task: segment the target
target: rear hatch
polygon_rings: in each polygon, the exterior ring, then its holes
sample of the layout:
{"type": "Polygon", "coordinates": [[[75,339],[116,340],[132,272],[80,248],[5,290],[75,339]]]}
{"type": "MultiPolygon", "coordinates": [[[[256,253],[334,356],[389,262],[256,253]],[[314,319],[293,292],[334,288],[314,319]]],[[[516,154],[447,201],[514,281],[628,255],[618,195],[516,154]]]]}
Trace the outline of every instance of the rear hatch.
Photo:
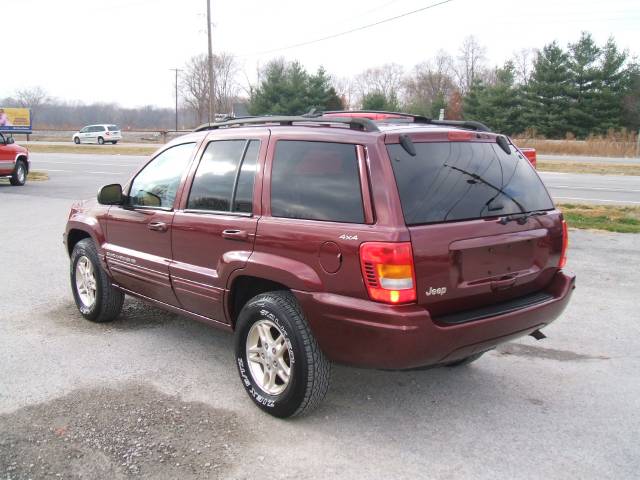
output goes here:
{"type": "Polygon", "coordinates": [[[449,135],[462,141],[436,141],[424,141],[424,136],[414,142],[416,156],[412,156],[398,143],[387,145],[401,200],[404,217],[411,236],[417,285],[417,302],[429,309],[433,319],[448,323],[459,323],[495,313],[512,310],[549,299],[544,290],[557,270],[562,248],[562,220],[542,182],[528,160],[513,149],[507,154],[496,142],[494,135],[449,135]]]}

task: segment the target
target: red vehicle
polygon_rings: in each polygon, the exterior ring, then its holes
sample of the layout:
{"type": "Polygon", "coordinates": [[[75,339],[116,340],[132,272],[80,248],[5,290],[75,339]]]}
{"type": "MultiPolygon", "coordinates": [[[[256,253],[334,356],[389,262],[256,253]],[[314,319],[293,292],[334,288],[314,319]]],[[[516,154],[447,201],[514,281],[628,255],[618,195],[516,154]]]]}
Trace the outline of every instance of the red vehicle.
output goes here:
{"type": "Polygon", "coordinates": [[[530,148],[524,147],[519,149],[529,161],[530,161],[534,168],[537,168],[537,153],[535,148],[530,148]]]}
{"type": "Polygon", "coordinates": [[[11,185],[18,186],[23,186],[26,182],[27,177],[30,167],[28,150],[24,147],[15,144],[13,137],[6,134],[0,133],[0,177],[9,177],[11,185]]]}
{"type": "Polygon", "coordinates": [[[400,123],[384,118],[377,121],[343,112],[315,117],[280,117],[246,118],[204,126],[162,148],[124,187],[116,184],[103,187],[96,200],[73,205],[64,237],[71,260],[71,284],[76,303],[84,318],[99,322],[113,320],[120,312],[125,293],[234,333],[236,361],[242,384],[258,407],[279,418],[298,414],[318,404],[327,392],[331,362],[383,369],[409,369],[435,365],[455,366],[469,363],[499,344],[528,334],[542,339],[541,329],[557,318],[568,304],[576,278],[566,271],[567,227],[533,167],[504,137],[490,132],[475,122],[441,122],[408,116],[400,123]]]}

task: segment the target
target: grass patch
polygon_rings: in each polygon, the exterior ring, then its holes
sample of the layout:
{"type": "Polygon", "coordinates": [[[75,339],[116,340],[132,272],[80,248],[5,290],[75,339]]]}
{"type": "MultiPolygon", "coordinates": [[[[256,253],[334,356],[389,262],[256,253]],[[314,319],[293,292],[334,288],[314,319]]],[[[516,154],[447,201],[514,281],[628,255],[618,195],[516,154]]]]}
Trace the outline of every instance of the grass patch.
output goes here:
{"type": "Polygon", "coordinates": [[[65,145],[40,145],[36,143],[29,143],[27,146],[30,152],[39,153],[66,153],[81,154],[130,155],[136,155],[145,156],[150,155],[158,149],[161,145],[145,146],[109,145],[77,145],[73,144],[65,145]]]}
{"type": "Polygon", "coordinates": [[[27,180],[30,181],[44,181],[49,180],[49,175],[45,172],[35,171],[31,171],[28,173],[27,180]]]}
{"type": "Polygon", "coordinates": [[[605,174],[612,175],[640,175],[640,165],[628,164],[572,162],[537,161],[537,169],[540,171],[554,172],[577,173],[605,174]]]}
{"type": "Polygon", "coordinates": [[[611,131],[606,135],[595,136],[593,135],[584,140],[577,140],[569,134],[567,139],[559,140],[547,139],[531,135],[522,135],[515,138],[515,142],[518,146],[535,148],[539,154],[549,154],[591,156],[624,157],[636,157],[640,155],[638,149],[636,133],[623,130],[618,132],[611,131]]]}
{"type": "Polygon", "coordinates": [[[594,229],[625,233],[640,233],[640,207],[588,205],[568,204],[559,204],[558,207],[563,213],[569,227],[585,229],[594,229]]]}

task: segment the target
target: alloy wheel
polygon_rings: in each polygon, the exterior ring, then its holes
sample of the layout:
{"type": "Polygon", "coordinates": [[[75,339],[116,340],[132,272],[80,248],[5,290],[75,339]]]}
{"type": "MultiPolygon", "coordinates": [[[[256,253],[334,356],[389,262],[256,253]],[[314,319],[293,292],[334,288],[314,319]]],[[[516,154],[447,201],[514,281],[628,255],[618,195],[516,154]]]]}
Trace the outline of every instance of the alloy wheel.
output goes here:
{"type": "Polygon", "coordinates": [[[255,383],[265,392],[270,395],[280,395],[286,388],[290,381],[292,361],[291,363],[290,345],[282,331],[274,322],[266,319],[260,319],[252,325],[246,340],[246,355],[249,365],[249,369],[255,383]]]}
{"type": "Polygon", "coordinates": [[[78,296],[85,307],[92,308],[96,299],[97,284],[95,272],[91,261],[85,256],[81,256],[76,263],[75,274],[75,283],[78,296]]]}

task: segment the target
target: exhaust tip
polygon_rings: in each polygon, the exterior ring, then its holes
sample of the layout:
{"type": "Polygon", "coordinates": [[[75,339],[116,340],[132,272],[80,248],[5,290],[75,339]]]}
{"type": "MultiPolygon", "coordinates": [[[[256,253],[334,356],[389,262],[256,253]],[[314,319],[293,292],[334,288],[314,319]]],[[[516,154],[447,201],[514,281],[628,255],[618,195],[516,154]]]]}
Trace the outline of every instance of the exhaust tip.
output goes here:
{"type": "Polygon", "coordinates": [[[535,339],[537,340],[541,340],[547,338],[546,336],[541,330],[537,329],[529,334],[531,336],[535,339]]]}

